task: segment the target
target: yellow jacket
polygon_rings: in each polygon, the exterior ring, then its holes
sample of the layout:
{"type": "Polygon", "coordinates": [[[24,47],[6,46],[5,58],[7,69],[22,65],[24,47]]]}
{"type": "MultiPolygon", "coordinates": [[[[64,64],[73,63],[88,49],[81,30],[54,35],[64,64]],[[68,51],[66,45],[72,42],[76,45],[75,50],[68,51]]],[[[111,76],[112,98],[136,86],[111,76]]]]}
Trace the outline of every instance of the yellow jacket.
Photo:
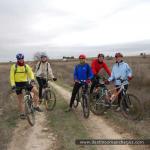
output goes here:
{"type": "Polygon", "coordinates": [[[10,73],[10,80],[11,86],[15,86],[15,82],[24,82],[28,81],[28,79],[34,80],[34,75],[32,69],[29,65],[26,64],[26,66],[19,66],[18,64],[16,68],[16,64],[14,64],[11,66],[10,73]]]}

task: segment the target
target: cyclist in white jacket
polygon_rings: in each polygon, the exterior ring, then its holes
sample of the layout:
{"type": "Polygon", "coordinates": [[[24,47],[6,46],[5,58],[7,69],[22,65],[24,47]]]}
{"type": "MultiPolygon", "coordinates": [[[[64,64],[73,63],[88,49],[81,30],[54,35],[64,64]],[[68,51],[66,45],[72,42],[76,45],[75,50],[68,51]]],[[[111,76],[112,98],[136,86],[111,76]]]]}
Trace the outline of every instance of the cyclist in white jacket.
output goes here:
{"type": "Polygon", "coordinates": [[[48,58],[46,54],[44,53],[41,54],[41,59],[36,65],[35,74],[36,72],[36,78],[39,85],[39,98],[41,103],[42,99],[42,90],[44,86],[47,86],[47,81],[49,78],[54,80],[55,81],[58,79],[54,77],[50,64],[48,61],[48,58]]]}
{"type": "MultiPolygon", "coordinates": [[[[132,79],[132,71],[128,64],[123,61],[123,55],[120,53],[116,53],[115,55],[116,61],[117,62],[113,65],[111,75],[108,79],[108,82],[113,81],[114,81],[116,87],[119,87],[121,84],[121,80],[120,82],[119,78],[125,80],[124,84],[125,83],[126,84],[125,87],[126,91],[128,87],[128,81],[132,79]]],[[[117,111],[121,110],[120,109],[120,106],[121,94],[119,94],[118,99],[118,106],[117,111]]]]}

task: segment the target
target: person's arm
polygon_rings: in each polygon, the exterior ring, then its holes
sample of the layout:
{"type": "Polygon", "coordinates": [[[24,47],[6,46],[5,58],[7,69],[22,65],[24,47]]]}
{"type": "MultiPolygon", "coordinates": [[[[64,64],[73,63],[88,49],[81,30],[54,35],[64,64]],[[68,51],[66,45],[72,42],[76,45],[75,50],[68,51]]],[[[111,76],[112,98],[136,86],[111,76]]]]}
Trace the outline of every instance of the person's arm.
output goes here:
{"type": "Polygon", "coordinates": [[[12,87],[15,86],[15,65],[12,65],[10,71],[10,83],[12,87]]]}
{"type": "Polygon", "coordinates": [[[34,74],[31,67],[28,65],[26,65],[27,69],[27,72],[29,79],[34,80],[34,74]]]}
{"type": "Polygon", "coordinates": [[[106,63],[103,63],[103,67],[109,76],[111,76],[111,72],[109,68],[106,63]]]}
{"type": "Polygon", "coordinates": [[[126,68],[127,66],[127,76],[128,78],[132,78],[132,70],[128,64],[127,64],[126,68]]]}
{"type": "Polygon", "coordinates": [[[93,79],[93,75],[94,77],[92,70],[90,66],[88,65],[89,70],[88,75],[88,79],[91,79],[89,80],[93,79]]]}
{"type": "Polygon", "coordinates": [[[97,61],[93,60],[91,66],[92,73],[95,75],[97,74],[95,66],[96,66],[96,62],[97,61]]]}
{"type": "Polygon", "coordinates": [[[78,80],[77,71],[77,64],[74,68],[74,81],[78,80]]]}
{"type": "Polygon", "coordinates": [[[54,77],[52,69],[50,65],[50,63],[48,63],[48,76],[51,76],[49,77],[53,79],[54,77]]]}
{"type": "Polygon", "coordinates": [[[114,80],[115,78],[115,70],[113,66],[112,70],[111,75],[108,79],[109,82],[114,80]]]}
{"type": "Polygon", "coordinates": [[[35,74],[36,74],[39,68],[40,62],[37,62],[36,66],[35,67],[35,74]]]}

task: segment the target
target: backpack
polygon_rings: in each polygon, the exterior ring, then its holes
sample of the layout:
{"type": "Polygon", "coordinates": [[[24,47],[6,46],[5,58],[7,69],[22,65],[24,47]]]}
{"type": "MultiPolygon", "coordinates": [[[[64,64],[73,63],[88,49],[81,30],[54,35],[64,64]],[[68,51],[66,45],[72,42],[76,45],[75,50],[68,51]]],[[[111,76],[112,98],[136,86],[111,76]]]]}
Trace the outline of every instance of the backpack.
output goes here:
{"type": "MultiPolygon", "coordinates": [[[[38,65],[37,70],[38,71],[41,65],[41,60],[38,65]]],[[[48,61],[47,63],[47,73],[48,71],[48,61]]]]}
{"type": "Polygon", "coordinates": [[[17,72],[17,70],[18,64],[16,62],[15,66],[15,70],[14,72],[15,74],[18,73],[27,73],[28,71],[27,72],[27,68],[26,64],[24,64],[25,70],[25,72],[17,72]]]}

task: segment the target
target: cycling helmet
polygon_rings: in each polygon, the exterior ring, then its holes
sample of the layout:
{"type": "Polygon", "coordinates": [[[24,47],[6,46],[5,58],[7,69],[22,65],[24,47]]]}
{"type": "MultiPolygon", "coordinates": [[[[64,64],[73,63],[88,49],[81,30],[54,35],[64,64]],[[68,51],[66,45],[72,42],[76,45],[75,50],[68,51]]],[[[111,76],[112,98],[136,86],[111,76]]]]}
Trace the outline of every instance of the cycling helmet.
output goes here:
{"type": "Polygon", "coordinates": [[[24,59],[24,55],[20,53],[19,52],[16,56],[16,58],[17,60],[24,59]]]}
{"type": "Polygon", "coordinates": [[[104,54],[100,53],[98,55],[98,59],[99,57],[103,57],[104,59],[104,54]]]}
{"type": "Polygon", "coordinates": [[[84,54],[80,54],[82,55],[79,55],[79,59],[86,59],[86,56],[84,54]]]}
{"type": "Polygon", "coordinates": [[[118,52],[118,53],[115,54],[115,57],[123,57],[123,55],[122,54],[118,52]]]}
{"type": "Polygon", "coordinates": [[[46,53],[42,52],[41,55],[41,59],[43,57],[47,57],[46,53]]]}

